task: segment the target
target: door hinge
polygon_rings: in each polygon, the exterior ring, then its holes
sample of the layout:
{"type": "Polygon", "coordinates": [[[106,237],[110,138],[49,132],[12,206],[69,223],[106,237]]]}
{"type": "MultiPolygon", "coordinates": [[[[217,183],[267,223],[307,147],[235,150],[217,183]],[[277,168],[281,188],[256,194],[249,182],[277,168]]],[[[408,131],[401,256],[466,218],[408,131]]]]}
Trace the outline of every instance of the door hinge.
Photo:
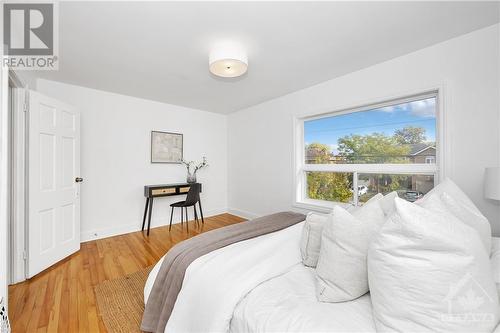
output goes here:
{"type": "Polygon", "coordinates": [[[24,112],[28,112],[28,105],[29,104],[25,103],[23,105],[23,110],[24,112]]]}
{"type": "Polygon", "coordinates": [[[25,251],[24,250],[22,254],[23,260],[27,260],[28,258],[27,252],[25,251]]]}

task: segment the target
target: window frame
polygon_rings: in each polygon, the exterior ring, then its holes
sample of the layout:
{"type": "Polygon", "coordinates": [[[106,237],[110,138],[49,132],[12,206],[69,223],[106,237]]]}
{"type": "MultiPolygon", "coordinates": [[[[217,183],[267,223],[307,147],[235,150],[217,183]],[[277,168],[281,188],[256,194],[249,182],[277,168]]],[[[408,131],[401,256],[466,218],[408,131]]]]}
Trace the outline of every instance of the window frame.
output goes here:
{"type": "Polygon", "coordinates": [[[421,90],[417,93],[400,95],[401,97],[378,99],[380,102],[367,103],[361,106],[347,107],[320,114],[294,117],[294,170],[293,174],[294,180],[293,207],[322,212],[330,212],[335,205],[347,207],[358,203],[358,192],[353,190],[353,203],[334,202],[323,200],[311,199],[307,197],[307,185],[306,172],[314,171],[323,172],[345,172],[353,174],[353,188],[357,188],[358,174],[385,174],[430,175],[434,176],[434,185],[438,184],[440,180],[444,178],[444,157],[445,153],[444,144],[444,98],[443,87],[426,90],[421,90]],[[434,164],[421,163],[417,164],[305,164],[304,123],[307,121],[376,109],[424,99],[436,97],[436,155],[434,164]]]}

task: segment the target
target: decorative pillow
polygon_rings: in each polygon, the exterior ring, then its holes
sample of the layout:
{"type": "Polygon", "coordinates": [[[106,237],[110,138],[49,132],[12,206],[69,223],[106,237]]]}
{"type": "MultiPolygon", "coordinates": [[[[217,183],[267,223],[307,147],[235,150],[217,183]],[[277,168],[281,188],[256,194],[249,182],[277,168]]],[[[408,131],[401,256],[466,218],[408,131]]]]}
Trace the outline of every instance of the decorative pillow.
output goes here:
{"type": "MultiPolygon", "coordinates": [[[[329,218],[329,215],[319,214],[310,212],[307,215],[304,225],[301,238],[301,249],[302,261],[305,266],[316,267],[319,255],[323,228],[329,218]]],[[[385,197],[379,193],[368,200],[367,203],[377,201],[385,197]]],[[[353,212],[359,209],[361,207],[349,206],[346,210],[353,212]]]]}
{"type": "Polygon", "coordinates": [[[488,256],[485,252],[478,233],[451,214],[437,213],[397,198],[395,202],[396,211],[383,226],[372,242],[368,254],[368,275],[375,322],[378,331],[422,332],[426,331],[445,332],[491,332],[496,326],[499,316],[498,301],[488,256]]]}
{"type": "Polygon", "coordinates": [[[352,214],[341,207],[333,207],[333,218],[324,226],[318,263],[316,268],[317,278],[317,297],[320,302],[340,302],[352,300],[359,297],[368,292],[368,284],[366,260],[369,242],[379,229],[386,219],[378,200],[366,203],[352,214]]]}
{"type": "Polygon", "coordinates": [[[477,208],[461,189],[449,179],[445,179],[442,183],[437,186],[416,203],[427,209],[434,210],[435,212],[446,211],[451,213],[457,218],[477,231],[488,255],[491,253],[491,226],[487,218],[483,216],[477,208]]]}
{"type": "Polygon", "coordinates": [[[398,198],[398,195],[396,191],[393,191],[384,196],[380,199],[379,203],[386,216],[388,216],[392,214],[395,208],[395,204],[394,203],[395,198],[398,198]]]}
{"type": "Polygon", "coordinates": [[[315,213],[308,213],[305,220],[302,233],[300,245],[301,249],[302,261],[304,265],[312,267],[316,267],[319,255],[323,227],[329,219],[329,215],[323,215],[315,213]]]}
{"type": "MultiPolygon", "coordinates": [[[[383,199],[384,197],[384,195],[380,193],[377,193],[377,194],[370,198],[365,204],[366,204],[383,199]]],[[[363,206],[355,206],[351,205],[346,208],[346,209],[348,212],[353,213],[361,208],[363,206]]]]}

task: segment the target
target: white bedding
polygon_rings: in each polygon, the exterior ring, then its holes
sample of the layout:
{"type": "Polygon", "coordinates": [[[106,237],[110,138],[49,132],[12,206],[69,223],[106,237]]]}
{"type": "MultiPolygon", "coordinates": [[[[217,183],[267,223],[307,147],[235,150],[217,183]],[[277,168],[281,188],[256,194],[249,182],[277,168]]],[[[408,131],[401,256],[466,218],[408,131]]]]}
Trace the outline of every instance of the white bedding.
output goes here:
{"type": "MultiPolygon", "coordinates": [[[[340,303],[321,303],[316,300],[314,269],[302,265],[299,247],[300,237],[303,222],[282,231],[237,243],[202,256],[192,263],[187,270],[182,289],[165,332],[229,332],[233,333],[254,332],[375,332],[371,302],[369,294],[352,301],[340,303]]],[[[162,261],[163,257],[151,272],[144,290],[146,302],[162,261]]],[[[498,326],[495,332],[500,332],[498,326]]]]}
{"type": "MultiPolygon", "coordinates": [[[[303,223],[299,223],[284,230],[233,244],[207,254],[195,260],[186,271],[182,287],[164,332],[228,332],[230,323],[235,307],[245,296],[249,292],[263,282],[287,272],[301,261],[300,246],[300,240],[303,223]]],[[[147,300],[160,265],[161,260],[150,274],[145,289],[145,300],[147,300]]]]}
{"type": "Polygon", "coordinates": [[[229,331],[233,333],[253,332],[376,332],[372,316],[372,309],[369,293],[352,301],[337,303],[324,303],[317,300],[315,292],[315,275],[314,268],[309,268],[299,264],[287,273],[263,283],[254,289],[239,303],[234,312],[229,331]]]}

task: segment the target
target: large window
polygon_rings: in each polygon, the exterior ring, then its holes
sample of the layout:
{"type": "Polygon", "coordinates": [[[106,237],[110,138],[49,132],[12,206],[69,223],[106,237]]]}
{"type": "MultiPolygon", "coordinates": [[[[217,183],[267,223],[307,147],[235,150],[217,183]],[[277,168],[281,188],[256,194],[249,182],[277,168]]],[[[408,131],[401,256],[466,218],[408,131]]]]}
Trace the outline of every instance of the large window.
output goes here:
{"type": "Polygon", "coordinates": [[[438,94],[434,92],[360,108],[342,111],[325,116],[301,119],[299,123],[299,137],[297,177],[297,202],[327,207],[331,206],[331,202],[361,204],[376,194],[396,191],[400,197],[409,201],[415,201],[433,188],[438,172],[439,150],[438,133],[438,94]]]}

